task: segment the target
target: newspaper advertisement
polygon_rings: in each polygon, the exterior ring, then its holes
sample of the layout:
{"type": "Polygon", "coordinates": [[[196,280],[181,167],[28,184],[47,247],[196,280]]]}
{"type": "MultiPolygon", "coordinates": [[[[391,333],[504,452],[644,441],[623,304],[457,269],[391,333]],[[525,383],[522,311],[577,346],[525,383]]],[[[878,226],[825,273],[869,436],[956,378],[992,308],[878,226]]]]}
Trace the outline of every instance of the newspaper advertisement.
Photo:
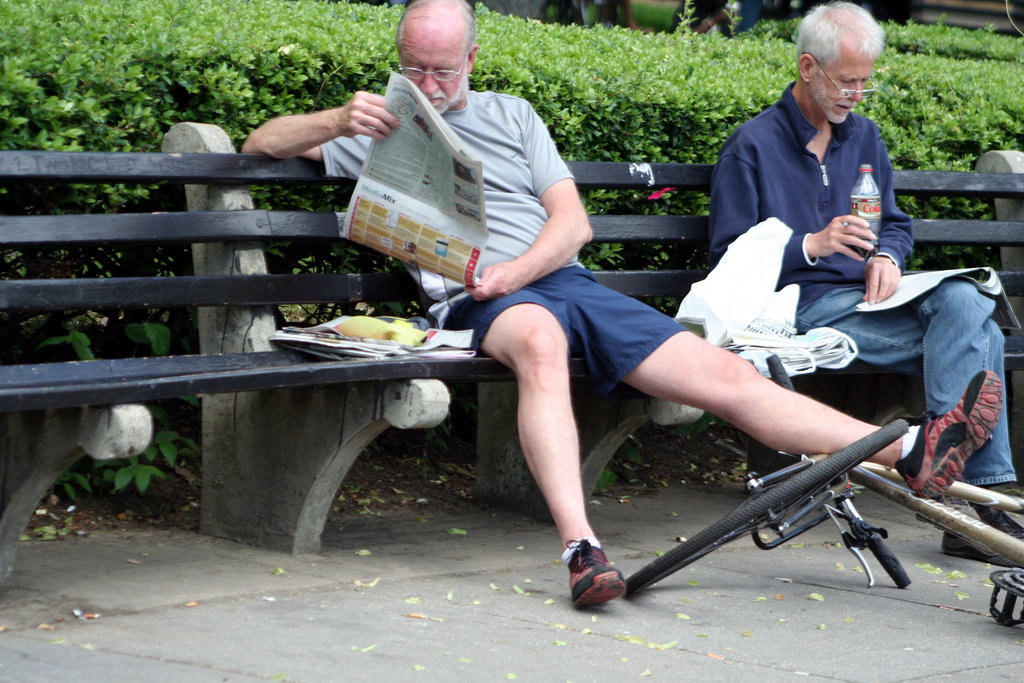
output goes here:
{"type": "Polygon", "coordinates": [[[383,140],[375,140],[364,163],[341,229],[342,237],[471,287],[477,280],[477,265],[487,240],[482,164],[471,155],[464,144],[412,82],[400,74],[392,72],[385,96],[388,109],[402,120],[400,126],[383,140]]]}

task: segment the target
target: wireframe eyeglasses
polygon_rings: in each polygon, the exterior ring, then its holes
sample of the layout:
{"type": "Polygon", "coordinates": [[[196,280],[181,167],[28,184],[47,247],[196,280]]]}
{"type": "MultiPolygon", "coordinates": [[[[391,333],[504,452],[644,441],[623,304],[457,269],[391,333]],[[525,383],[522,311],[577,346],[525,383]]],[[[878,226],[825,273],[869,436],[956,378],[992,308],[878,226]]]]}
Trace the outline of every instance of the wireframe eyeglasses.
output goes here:
{"type": "Polygon", "coordinates": [[[855,94],[860,94],[862,98],[866,98],[870,97],[876,93],[876,88],[868,88],[860,90],[845,88],[840,88],[824,69],[821,65],[817,58],[811,55],[818,67],[829,81],[836,89],[841,98],[852,98],[855,94]]]}

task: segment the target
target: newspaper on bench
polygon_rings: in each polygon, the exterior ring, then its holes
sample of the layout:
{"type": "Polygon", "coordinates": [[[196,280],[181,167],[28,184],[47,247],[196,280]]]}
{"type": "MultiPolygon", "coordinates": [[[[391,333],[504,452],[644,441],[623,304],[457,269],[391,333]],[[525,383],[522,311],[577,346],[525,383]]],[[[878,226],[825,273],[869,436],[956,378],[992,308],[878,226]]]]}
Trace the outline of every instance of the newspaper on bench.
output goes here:
{"type": "Polygon", "coordinates": [[[385,95],[388,109],[401,120],[401,125],[383,140],[373,140],[340,228],[342,236],[422,269],[470,286],[477,281],[476,267],[487,240],[482,163],[474,158],[465,145],[412,82],[400,74],[392,72],[385,95]]]}
{"type": "MultiPolygon", "coordinates": [[[[420,358],[440,359],[447,358],[469,358],[476,355],[472,347],[472,330],[446,330],[431,328],[420,329],[418,334],[409,334],[405,327],[413,328],[407,321],[391,318],[370,318],[366,316],[343,316],[323,324],[308,328],[288,327],[276,331],[270,338],[274,343],[315,355],[335,359],[365,358],[378,360],[420,358]],[[364,321],[377,321],[379,325],[373,325],[373,330],[362,333],[375,336],[359,336],[348,332],[364,321]]],[[[367,325],[361,325],[362,329],[367,329],[367,325]]]]}

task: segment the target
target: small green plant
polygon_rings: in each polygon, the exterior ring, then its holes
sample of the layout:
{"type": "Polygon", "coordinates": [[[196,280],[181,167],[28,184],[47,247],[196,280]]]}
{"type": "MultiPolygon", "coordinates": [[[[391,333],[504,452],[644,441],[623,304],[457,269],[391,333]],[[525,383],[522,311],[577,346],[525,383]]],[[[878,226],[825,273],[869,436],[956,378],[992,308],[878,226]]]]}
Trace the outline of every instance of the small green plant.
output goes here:
{"type": "Polygon", "coordinates": [[[72,466],[60,475],[54,485],[62,490],[67,498],[72,501],[77,500],[80,490],[90,494],[93,492],[90,479],[87,475],[78,471],[72,466]]]}
{"type": "Polygon", "coordinates": [[[124,459],[109,461],[79,461],[67,469],[57,480],[55,485],[69,500],[76,500],[83,492],[92,494],[102,489],[120,493],[131,487],[143,494],[155,478],[165,478],[168,470],[172,471],[186,452],[196,458],[200,453],[200,448],[193,440],[169,427],[167,412],[161,406],[149,405],[148,408],[161,429],[157,431],[151,444],[140,455],[124,459]]]}
{"type": "Polygon", "coordinates": [[[125,326],[125,334],[133,341],[138,344],[149,344],[154,355],[163,356],[169,354],[172,338],[171,329],[163,323],[143,322],[141,323],[131,323],[125,326]]]}
{"type": "MultiPolygon", "coordinates": [[[[157,432],[151,445],[140,455],[119,462],[115,466],[103,469],[103,481],[111,485],[114,492],[120,491],[133,484],[140,493],[144,493],[149,486],[153,477],[164,478],[167,474],[156,464],[161,463],[173,468],[177,464],[179,456],[184,449],[198,454],[199,449],[194,441],[172,430],[165,429],[157,432]]],[[[151,407],[151,412],[156,414],[159,410],[151,407]]]]}
{"type": "Polygon", "coordinates": [[[91,349],[91,341],[88,336],[79,331],[69,327],[70,328],[66,328],[68,334],[63,336],[50,337],[38,345],[37,349],[52,346],[67,345],[71,346],[79,360],[94,360],[94,355],[91,349]]]}

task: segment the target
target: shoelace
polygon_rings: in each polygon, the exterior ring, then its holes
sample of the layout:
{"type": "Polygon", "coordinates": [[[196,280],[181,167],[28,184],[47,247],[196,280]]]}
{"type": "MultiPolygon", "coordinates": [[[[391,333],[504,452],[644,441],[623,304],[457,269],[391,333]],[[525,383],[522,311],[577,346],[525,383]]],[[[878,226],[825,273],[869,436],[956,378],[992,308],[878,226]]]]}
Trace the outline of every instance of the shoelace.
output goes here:
{"type": "Polygon", "coordinates": [[[571,541],[567,544],[567,548],[573,551],[568,563],[571,569],[577,566],[584,567],[593,566],[596,562],[593,551],[594,547],[590,542],[585,539],[571,541]],[[585,552],[590,549],[592,552],[585,552]]]}

